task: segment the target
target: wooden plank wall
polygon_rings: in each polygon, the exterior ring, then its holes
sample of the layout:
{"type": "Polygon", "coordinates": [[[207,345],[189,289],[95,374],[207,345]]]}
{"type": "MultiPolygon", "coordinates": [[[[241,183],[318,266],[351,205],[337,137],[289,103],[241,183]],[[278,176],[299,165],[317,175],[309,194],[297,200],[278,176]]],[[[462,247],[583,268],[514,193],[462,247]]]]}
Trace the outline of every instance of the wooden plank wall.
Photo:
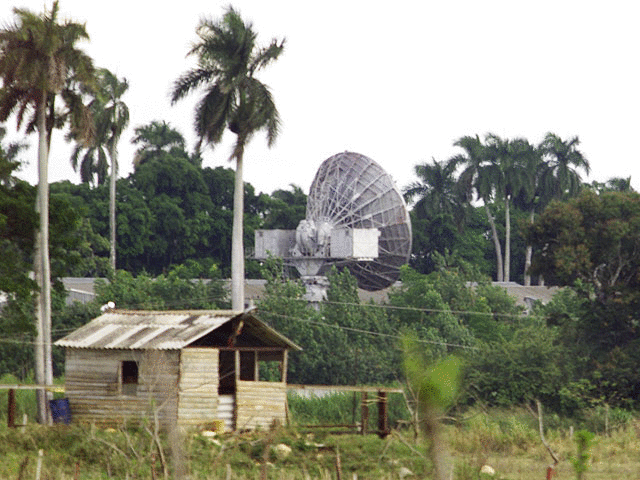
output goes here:
{"type": "Polygon", "coordinates": [[[236,429],[240,430],[245,429],[253,429],[259,426],[263,428],[269,428],[275,421],[283,426],[286,422],[286,382],[237,381],[236,404],[237,411],[236,416],[236,429]]]}
{"type": "Polygon", "coordinates": [[[163,425],[174,423],[177,415],[177,392],[179,368],[179,351],[153,351],[149,352],[129,350],[66,349],[66,376],[65,381],[66,395],[69,401],[73,421],[87,422],[102,425],[122,424],[125,420],[153,419],[155,413],[163,425]],[[139,378],[136,396],[121,395],[119,380],[120,365],[122,361],[137,361],[139,369],[139,378]]]}
{"type": "Polygon", "coordinates": [[[182,350],[181,355],[178,413],[178,424],[182,426],[195,426],[208,423],[218,419],[218,380],[219,370],[218,363],[219,357],[217,348],[187,348],[182,350]]]}

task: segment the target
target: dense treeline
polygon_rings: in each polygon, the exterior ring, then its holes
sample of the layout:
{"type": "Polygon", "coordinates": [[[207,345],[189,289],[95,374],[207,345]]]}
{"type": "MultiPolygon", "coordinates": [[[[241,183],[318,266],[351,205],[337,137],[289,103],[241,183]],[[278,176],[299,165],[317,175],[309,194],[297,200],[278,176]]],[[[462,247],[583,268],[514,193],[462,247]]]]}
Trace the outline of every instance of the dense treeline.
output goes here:
{"type": "MultiPolygon", "coordinates": [[[[136,137],[143,145],[139,151],[135,170],[126,178],[118,179],[116,193],[117,251],[117,269],[124,269],[135,275],[144,272],[155,274],[165,272],[173,266],[187,263],[198,264],[205,274],[215,264],[225,277],[230,271],[231,230],[233,205],[234,171],[228,168],[201,168],[200,159],[189,154],[184,148],[184,140],[178,132],[164,124],[161,132],[154,131],[159,124],[155,123],[137,130],[149,135],[136,137]],[[169,152],[161,147],[167,141],[162,135],[178,139],[169,152]]],[[[255,228],[294,228],[304,216],[306,197],[299,187],[291,186],[289,190],[274,191],[271,195],[256,192],[248,182],[245,186],[245,244],[252,247],[255,228]]],[[[104,185],[92,188],[86,183],[75,185],[68,182],[51,184],[51,194],[64,196],[90,224],[95,254],[102,257],[108,256],[108,187],[104,185]]],[[[84,264],[68,274],[78,276],[106,276],[107,262],[100,265],[84,264]]],[[[249,276],[257,276],[257,270],[248,266],[249,276]]]]}

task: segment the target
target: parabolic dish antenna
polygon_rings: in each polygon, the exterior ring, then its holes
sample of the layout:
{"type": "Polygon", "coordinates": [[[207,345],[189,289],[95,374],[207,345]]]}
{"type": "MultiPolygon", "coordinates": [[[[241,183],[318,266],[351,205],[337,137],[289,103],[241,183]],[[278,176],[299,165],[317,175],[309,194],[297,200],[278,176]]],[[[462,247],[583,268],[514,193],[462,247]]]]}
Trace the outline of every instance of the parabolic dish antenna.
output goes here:
{"type": "Polygon", "coordinates": [[[380,290],[390,286],[398,279],[400,267],[408,262],[411,251],[412,236],[409,215],[403,197],[392,179],[375,161],[361,154],[350,152],[343,152],[330,157],[321,164],[311,185],[306,211],[306,218],[301,221],[296,231],[277,230],[256,232],[256,258],[267,258],[269,254],[283,258],[285,263],[296,266],[306,284],[313,283],[312,279],[326,275],[331,267],[348,268],[357,279],[359,288],[370,291],[380,290]]]}

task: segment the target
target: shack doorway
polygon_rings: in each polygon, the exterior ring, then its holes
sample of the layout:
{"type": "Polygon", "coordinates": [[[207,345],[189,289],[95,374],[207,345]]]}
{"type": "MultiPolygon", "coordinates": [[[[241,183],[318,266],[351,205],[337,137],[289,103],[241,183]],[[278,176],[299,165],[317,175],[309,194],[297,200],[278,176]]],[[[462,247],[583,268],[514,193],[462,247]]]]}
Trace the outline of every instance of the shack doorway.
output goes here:
{"type": "Polygon", "coordinates": [[[225,426],[225,430],[231,431],[235,429],[236,409],[236,394],[237,388],[236,377],[236,358],[235,351],[231,350],[219,350],[219,357],[218,410],[218,418],[224,421],[225,426]]]}
{"type": "Polygon", "coordinates": [[[219,380],[218,391],[219,395],[232,395],[236,393],[236,365],[235,352],[231,350],[220,350],[219,355],[219,380]]]}

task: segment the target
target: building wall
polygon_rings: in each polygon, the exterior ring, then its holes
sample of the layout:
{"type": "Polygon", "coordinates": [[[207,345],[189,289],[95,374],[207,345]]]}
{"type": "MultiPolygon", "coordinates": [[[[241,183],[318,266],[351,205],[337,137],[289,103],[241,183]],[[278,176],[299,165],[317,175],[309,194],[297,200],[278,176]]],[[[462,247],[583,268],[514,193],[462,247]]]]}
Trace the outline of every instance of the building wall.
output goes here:
{"type": "Polygon", "coordinates": [[[127,420],[153,419],[156,415],[161,424],[165,425],[174,422],[177,416],[179,361],[179,351],[154,351],[75,349],[67,348],[66,353],[66,370],[65,387],[70,406],[73,421],[95,423],[101,425],[111,425],[120,424],[127,420]],[[119,372],[123,361],[137,361],[139,374],[135,395],[124,395],[119,372]]]}
{"type": "MultiPolygon", "coordinates": [[[[73,421],[91,423],[99,425],[119,425],[126,421],[147,419],[152,421],[156,415],[163,426],[176,424],[186,427],[206,426],[221,418],[218,398],[219,350],[215,348],[186,348],[181,351],[155,351],[80,349],[66,348],[66,395],[69,401],[73,421]],[[135,395],[123,395],[120,370],[124,361],[136,361],[139,366],[139,377],[135,395]]],[[[237,380],[235,396],[235,429],[269,428],[275,422],[286,425],[286,382],[244,381],[237,380]]]]}
{"type": "Polygon", "coordinates": [[[240,430],[247,429],[253,429],[257,427],[268,428],[276,422],[282,425],[286,424],[286,382],[280,382],[248,381],[238,381],[236,395],[236,429],[240,430]]]}
{"type": "Polygon", "coordinates": [[[178,401],[178,424],[184,426],[194,426],[206,424],[218,419],[218,400],[219,350],[214,348],[186,348],[181,351],[180,374],[178,401]]]}

